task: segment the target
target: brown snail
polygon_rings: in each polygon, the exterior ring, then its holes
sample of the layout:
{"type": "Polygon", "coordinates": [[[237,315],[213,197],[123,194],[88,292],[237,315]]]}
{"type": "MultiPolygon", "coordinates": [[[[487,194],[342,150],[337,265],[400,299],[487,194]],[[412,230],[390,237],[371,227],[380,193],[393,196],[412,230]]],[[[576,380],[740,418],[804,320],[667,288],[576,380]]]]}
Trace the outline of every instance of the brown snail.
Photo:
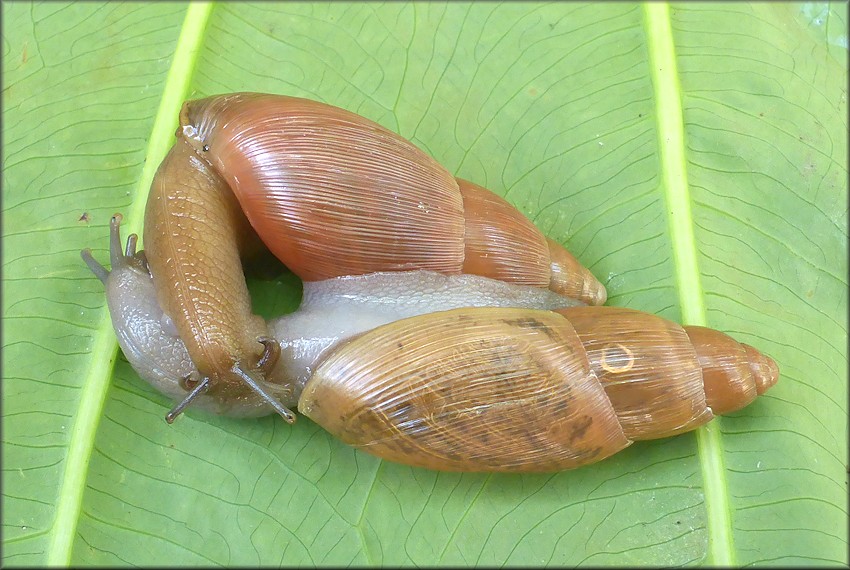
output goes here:
{"type": "MultiPolygon", "coordinates": [[[[297,400],[293,395],[300,392],[321,355],[328,349],[345,339],[380,325],[409,316],[467,306],[504,306],[538,308],[554,308],[574,305],[578,302],[542,288],[514,285],[474,275],[444,275],[434,272],[420,270],[408,272],[391,272],[341,277],[304,284],[303,299],[298,311],[262,324],[278,340],[274,345],[264,340],[276,359],[266,367],[265,378],[257,379],[264,391],[274,394],[273,402],[252,390],[238,395],[217,391],[198,393],[192,406],[217,413],[238,416],[266,415],[278,410],[274,405],[278,400],[293,406],[297,400]]],[[[82,251],[82,258],[105,286],[112,322],[123,352],[139,375],[161,392],[176,400],[182,400],[192,385],[187,385],[187,379],[199,377],[199,373],[169,314],[159,303],[145,252],[136,252],[136,236],[131,234],[122,253],[119,235],[121,216],[116,214],[110,224],[110,272],[93,259],[89,250],[82,251]]]]}
{"type": "MultiPolygon", "coordinates": [[[[541,289],[501,283],[483,277],[417,272],[377,274],[377,290],[350,288],[349,279],[367,281],[375,276],[341,277],[318,284],[318,296],[332,292],[316,309],[307,293],[298,314],[289,317],[274,351],[278,357],[268,365],[269,376],[290,378],[279,384],[263,383],[284,405],[293,406],[345,442],[386,459],[432,469],[456,471],[552,471],[577,467],[606,458],[637,440],[660,438],[695,429],[714,416],[744,407],[778,381],[778,369],[772,359],[718,331],[702,327],[683,327],[657,316],[625,308],[576,306],[548,310],[516,307],[557,307],[571,302],[541,289]],[[441,310],[438,304],[420,312],[408,298],[397,304],[404,315],[387,318],[386,301],[409,294],[419,296],[428,274],[441,280],[436,300],[459,278],[461,294],[455,304],[502,304],[441,310]],[[343,307],[347,316],[362,310],[367,323],[342,334],[316,331],[343,307]],[[462,297],[477,286],[476,298],[462,297]]],[[[162,391],[178,398],[185,390],[182,379],[198,370],[167,314],[158,303],[144,254],[135,252],[135,236],[130,237],[123,255],[118,233],[120,217],[114,217],[111,234],[112,272],[105,271],[85,250],[82,256],[106,286],[110,311],[122,348],[137,372],[162,391]]],[[[252,393],[222,399],[220,393],[199,393],[195,403],[212,410],[237,415],[271,414],[273,403],[252,393]]],[[[274,321],[267,326],[278,335],[281,329],[274,321]]]]}
{"type": "MultiPolygon", "coordinates": [[[[469,273],[525,285],[549,288],[556,292],[594,305],[605,302],[605,288],[561,246],[545,237],[509,203],[484,188],[456,178],[408,140],[354,113],[306,99],[251,93],[237,93],[188,102],[182,107],[176,143],[161,164],[152,185],[145,214],[144,243],[160,306],[171,318],[199,372],[189,385],[200,385],[223,401],[251,397],[265,381],[278,382],[269,376],[275,353],[267,325],[252,312],[240,260],[262,251],[264,243],[286,266],[305,281],[389,271],[429,270],[451,275],[469,273]]],[[[280,408],[280,413],[291,420],[291,413],[280,408]]]]}

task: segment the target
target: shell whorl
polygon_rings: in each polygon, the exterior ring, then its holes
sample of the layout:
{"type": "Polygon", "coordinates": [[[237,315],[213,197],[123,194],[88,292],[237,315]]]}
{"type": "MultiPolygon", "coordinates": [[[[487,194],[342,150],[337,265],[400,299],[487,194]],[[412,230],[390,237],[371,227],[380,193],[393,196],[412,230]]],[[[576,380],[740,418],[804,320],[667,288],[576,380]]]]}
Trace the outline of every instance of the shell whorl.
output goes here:
{"type": "Polygon", "coordinates": [[[487,189],[454,177],[434,159],[396,133],[349,111],[307,99],[254,93],[239,93],[186,102],[181,113],[180,136],[229,183],[249,220],[271,251],[298,276],[308,281],[380,271],[431,270],[449,274],[465,272],[521,284],[544,287],[591,304],[605,303],[605,288],[559,244],[546,238],[516,208],[487,189]]]}
{"type": "MultiPolygon", "coordinates": [[[[728,368],[717,364],[726,340],[715,350],[699,339],[695,347],[684,327],[652,314],[614,307],[572,307],[550,311],[482,307],[459,309],[401,320],[367,332],[330,354],[306,385],[299,402],[299,410],[345,442],[386,459],[431,469],[455,471],[550,471],[573,468],[605,458],[635,441],[670,436],[697,428],[714,418],[711,406],[720,406],[716,394],[725,381],[719,375],[728,368]]],[[[739,348],[723,358],[742,358],[738,369],[765,369],[770,377],[760,381],[750,376],[751,385],[772,386],[778,372],[772,360],[719,333],[739,348]]],[[[739,394],[738,408],[751,401],[749,394],[739,394]]]]}

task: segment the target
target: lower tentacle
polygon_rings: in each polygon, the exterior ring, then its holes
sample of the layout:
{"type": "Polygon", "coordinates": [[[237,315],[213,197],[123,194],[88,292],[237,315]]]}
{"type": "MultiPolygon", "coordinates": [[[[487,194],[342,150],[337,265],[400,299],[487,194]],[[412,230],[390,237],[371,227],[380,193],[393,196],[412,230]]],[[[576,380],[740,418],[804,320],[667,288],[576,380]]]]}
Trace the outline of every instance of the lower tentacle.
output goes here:
{"type": "Polygon", "coordinates": [[[175,407],[171,409],[165,417],[167,423],[171,424],[197,397],[206,392],[210,385],[210,378],[205,376],[195,388],[179,403],[175,407]]]}
{"type": "Polygon", "coordinates": [[[244,370],[238,363],[230,370],[236,375],[249,387],[276,411],[288,423],[293,424],[296,420],[295,414],[281,403],[264,389],[261,384],[262,381],[255,378],[251,372],[244,370]]]}

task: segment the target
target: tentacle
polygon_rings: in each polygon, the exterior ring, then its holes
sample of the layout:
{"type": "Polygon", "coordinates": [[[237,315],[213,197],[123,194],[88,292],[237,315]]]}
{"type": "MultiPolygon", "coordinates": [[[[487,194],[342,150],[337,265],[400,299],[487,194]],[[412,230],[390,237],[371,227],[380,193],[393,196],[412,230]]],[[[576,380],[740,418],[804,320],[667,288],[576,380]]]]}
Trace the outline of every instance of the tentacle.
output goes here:
{"type": "Polygon", "coordinates": [[[86,248],[81,251],[81,256],[83,260],[89,268],[102,283],[106,284],[110,273],[104,266],[95,260],[92,256],[90,248],[86,248]]]}
{"type": "MultiPolygon", "coordinates": [[[[115,213],[110,220],[110,262],[113,269],[124,263],[125,257],[123,254],[120,233],[120,224],[124,217],[119,213],[115,213]]],[[[128,238],[128,248],[129,250],[130,243],[128,238]]]]}
{"type": "Polygon", "coordinates": [[[166,422],[170,424],[173,423],[177,416],[179,416],[194,400],[208,389],[210,385],[210,378],[205,376],[197,386],[179,403],[165,416],[166,422]]]}
{"type": "MultiPolygon", "coordinates": [[[[112,271],[125,268],[130,264],[141,263],[135,251],[137,236],[133,234],[127,238],[126,250],[123,250],[121,242],[120,227],[123,217],[120,213],[115,213],[110,220],[110,262],[112,271]]],[[[101,264],[92,257],[90,248],[86,248],[81,251],[81,257],[93,273],[105,284],[110,272],[101,264]]]]}
{"type": "Polygon", "coordinates": [[[267,377],[280,358],[281,352],[280,344],[274,338],[268,337],[262,337],[257,340],[265,347],[264,351],[257,364],[258,369],[267,377]]]}
{"type": "Polygon", "coordinates": [[[138,235],[134,233],[128,236],[125,248],[125,257],[131,257],[136,255],[136,250],[138,235]]]}
{"type": "Polygon", "coordinates": [[[254,378],[253,374],[244,370],[238,363],[232,367],[231,371],[239,377],[249,387],[266,402],[273,407],[276,412],[286,421],[291,424],[295,423],[296,417],[294,413],[284,406],[261,386],[260,381],[254,378]]]}

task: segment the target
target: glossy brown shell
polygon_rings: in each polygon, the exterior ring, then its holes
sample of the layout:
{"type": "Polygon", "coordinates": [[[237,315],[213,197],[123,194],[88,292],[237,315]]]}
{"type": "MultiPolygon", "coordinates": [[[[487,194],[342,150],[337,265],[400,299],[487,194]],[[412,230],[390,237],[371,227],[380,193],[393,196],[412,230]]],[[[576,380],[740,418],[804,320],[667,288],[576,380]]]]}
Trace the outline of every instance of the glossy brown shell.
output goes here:
{"type": "Polygon", "coordinates": [[[594,305],[602,304],[606,300],[607,294],[604,288],[589,271],[568,251],[559,244],[544,236],[532,222],[523,216],[506,200],[483,187],[458,177],[456,181],[463,200],[464,212],[464,255],[462,272],[496,278],[512,283],[548,288],[561,294],[594,305]]]}
{"type": "Polygon", "coordinates": [[[300,397],[299,410],[345,442],[385,459],[431,469],[455,471],[553,471],[573,468],[606,458],[636,440],[663,437],[694,429],[713,418],[712,408],[742,407],[777,381],[778,370],[771,359],[745,348],[725,352],[727,340],[743,347],[724,334],[718,349],[707,336],[693,343],[683,327],[648,313],[612,307],[573,307],[552,312],[523,309],[471,308],[429,314],[385,325],[356,338],[331,354],[318,368],[300,397]],[[742,383],[763,389],[741,390],[742,383]]]}
{"type": "Polygon", "coordinates": [[[455,178],[434,159],[396,133],[349,111],[307,99],[252,93],[236,93],[187,102],[181,113],[181,136],[230,184],[250,222],[272,252],[302,279],[313,280],[383,271],[426,269],[450,274],[469,272],[507,281],[546,287],[592,304],[602,304],[606,297],[605,288],[560,245],[548,240],[515,208],[485,188],[455,178]],[[556,265],[561,258],[571,259],[567,266],[556,265]]]}
{"type": "Polygon", "coordinates": [[[343,441],[386,459],[430,469],[461,471],[551,471],[575,467],[603,459],[628,445],[615,413],[593,373],[579,339],[569,321],[554,312],[508,309],[480,312],[460,309],[392,323],[366,334],[334,353],[319,367],[299,400],[299,410],[343,441]]]}
{"type": "Polygon", "coordinates": [[[186,102],[181,110],[177,141],[157,172],[146,208],[144,242],[161,306],[170,314],[201,375],[209,377],[213,391],[224,392],[223,382],[234,384],[229,389],[240,394],[245,385],[232,375],[234,365],[245,372],[256,366],[262,347],[256,340],[265,334],[264,325],[252,312],[242,269],[243,259],[264,242],[274,255],[304,280],[320,280],[338,276],[421,269],[456,275],[466,270],[497,279],[544,287],[592,303],[604,303],[606,289],[561,246],[547,239],[513,207],[484,188],[456,179],[432,158],[400,136],[352,112],[306,99],[250,93],[238,93],[186,102]]]}

